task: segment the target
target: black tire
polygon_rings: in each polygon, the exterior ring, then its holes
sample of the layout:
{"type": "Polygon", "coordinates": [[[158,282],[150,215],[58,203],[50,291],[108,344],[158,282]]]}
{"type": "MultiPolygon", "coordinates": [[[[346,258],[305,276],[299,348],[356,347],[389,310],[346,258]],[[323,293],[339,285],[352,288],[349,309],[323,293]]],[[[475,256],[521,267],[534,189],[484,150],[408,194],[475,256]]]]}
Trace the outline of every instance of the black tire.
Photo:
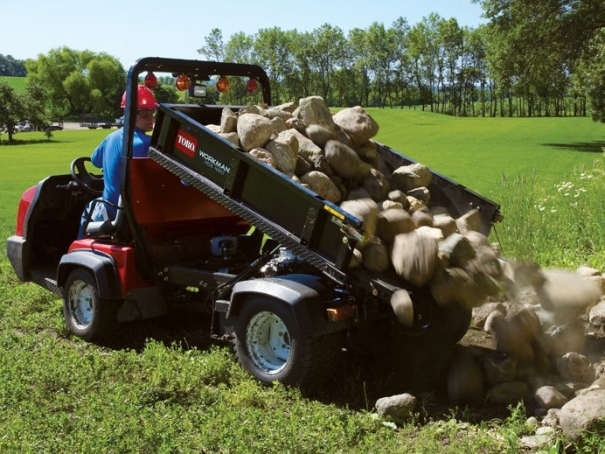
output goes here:
{"type": "Polygon", "coordinates": [[[292,310],[286,303],[271,298],[255,297],[246,301],[236,322],[235,335],[235,347],[238,360],[243,368],[262,383],[269,384],[276,381],[289,385],[304,387],[312,387],[330,376],[336,366],[340,351],[340,335],[336,333],[313,337],[300,330],[292,310]]]}
{"type": "Polygon", "coordinates": [[[73,334],[87,341],[97,341],[105,339],[116,330],[118,324],[117,317],[117,301],[109,299],[105,300],[100,299],[96,282],[93,275],[85,269],[78,268],[70,273],[63,289],[63,312],[68,327],[73,334]]]}

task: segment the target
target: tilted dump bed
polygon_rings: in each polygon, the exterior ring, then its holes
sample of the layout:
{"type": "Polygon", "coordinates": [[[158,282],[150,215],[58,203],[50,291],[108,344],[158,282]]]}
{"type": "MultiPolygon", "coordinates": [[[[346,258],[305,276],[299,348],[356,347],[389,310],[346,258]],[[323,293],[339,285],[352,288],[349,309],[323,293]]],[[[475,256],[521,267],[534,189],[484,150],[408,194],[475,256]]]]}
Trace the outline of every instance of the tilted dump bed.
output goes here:
{"type": "MultiPolygon", "coordinates": [[[[366,289],[388,294],[394,289],[380,279],[364,273],[347,273],[354,247],[363,237],[361,221],[355,217],[247,153],[204,126],[204,124],[219,124],[221,108],[209,106],[162,104],[158,112],[149,155],[155,161],[181,178],[183,182],[192,186],[259,229],[339,282],[353,281],[366,289]]],[[[478,209],[481,213],[486,235],[499,214],[497,205],[440,175],[433,172],[433,181],[430,188],[431,198],[458,216],[472,209],[478,209]]],[[[389,173],[401,166],[415,162],[379,143],[378,150],[389,173]]]]}

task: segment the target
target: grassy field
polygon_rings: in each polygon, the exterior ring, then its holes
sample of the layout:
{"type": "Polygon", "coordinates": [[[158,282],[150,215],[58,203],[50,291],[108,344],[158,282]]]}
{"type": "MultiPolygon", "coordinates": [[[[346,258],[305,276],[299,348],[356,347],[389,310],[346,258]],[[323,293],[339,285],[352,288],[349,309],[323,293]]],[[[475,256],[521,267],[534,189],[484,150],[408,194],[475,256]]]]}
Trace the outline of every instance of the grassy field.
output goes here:
{"type": "Polygon", "coordinates": [[[24,93],[26,92],[25,77],[0,76],[0,82],[5,82],[19,93],[24,93]]]}
{"type": "MultiPolygon", "coordinates": [[[[0,260],[0,452],[164,453],[193,452],[385,453],[398,452],[435,453],[519,453],[519,436],[533,433],[526,420],[522,406],[495,413],[476,408],[451,408],[435,412],[431,395],[419,396],[418,413],[411,422],[400,427],[377,419],[372,414],[375,399],[384,396],[380,380],[367,381],[363,371],[347,365],[313,399],[281,386],[267,388],[257,384],[240,370],[227,346],[210,342],[206,335],[207,320],[171,318],[127,325],[113,345],[103,347],[84,343],[70,335],[61,316],[61,301],[34,285],[18,283],[5,255],[0,260]]],[[[530,257],[550,266],[573,266],[583,261],[605,268],[602,228],[604,216],[601,147],[605,145],[605,127],[586,119],[459,119],[412,111],[371,110],[381,129],[377,139],[502,204],[505,221],[498,229],[498,237],[512,255],[530,257]]],[[[24,189],[50,174],[68,173],[72,158],[90,153],[108,131],[55,131],[50,142],[40,133],[18,133],[16,145],[0,146],[0,232],[3,251],[6,238],[13,233],[18,200],[24,189]]],[[[542,452],[560,453],[566,440],[560,439],[542,452]]],[[[591,443],[585,452],[597,452],[598,440],[591,443]]]]}

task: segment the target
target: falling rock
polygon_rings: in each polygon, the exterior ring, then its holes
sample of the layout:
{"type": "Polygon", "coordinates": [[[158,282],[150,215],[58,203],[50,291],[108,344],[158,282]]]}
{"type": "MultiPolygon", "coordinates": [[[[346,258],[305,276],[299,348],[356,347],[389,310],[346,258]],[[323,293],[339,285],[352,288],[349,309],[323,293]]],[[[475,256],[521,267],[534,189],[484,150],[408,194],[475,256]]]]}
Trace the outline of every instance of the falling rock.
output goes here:
{"type": "Polygon", "coordinates": [[[465,237],[458,233],[454,233],[439,243],[439,249],[440,257],[450,266],[464,268],[470,260],[475,257],[475,251],[472,246],[470,241],[465,237]]]}
{"type": "Polygon", "coordinates": [[[250,150],[249,154],[253,156],[257,159],[270,166],[270,167],[277,168],[277,164],[275,159],[273,155],[265,149],[259,148],[255,148],[250,150]]]}
{"type": "Polygon", "coordinates": [[[369,198],[366,199],[348,200],[341,203],[340,207],[345,211],[362,221],[362,227],[364,230],[364,235],[365,241],[369,241],[374,235],[376,230],[378,209],[376,202],[369,198]]]}
{"type": "Polygon", "coordinates": [[[483,286],[490,282],[481,279],[477,280],[462,268],[456,267],[440,267],[434,274],[430,284],[430,291],[436,302],[441,306],[446,306],[453,303],[459,304],[469,309],[476,307],[484,303],[486,299],[486,292],[483,286]]]}
{"type": "Polygon", "coordinates": [[[432,238],[438,243],[444,239],[443,234],[441,230],[430,226],[428,225],[420,225],[420,226],[416,228],[416,231],[425,235],[431,238],[432,238]]]}
{"type": "Polygon", "coordinates": [[[416,397],[406,393],[402,394],[378,399],[375,405],[378,415],[383,418],[391,419],[395,422],[401,423],[406,421],[411,417],[416,405],[416,397]]]}
{"type": "Polygon", "coordinates": [[[561,357],[570,352],[575,352],[580,351],[584,348],[586,339],[585,336],[585,331],[582,321],[576,320],[573,322],[562,325],[553,325],[547,328],[544,333],[544,343],[549,354],[556,357],[561,357]]]}
{"type": "Polygon", "coordinates": [[[413,304],[410,295],[405,289],[399,289],[392,294],[390,301],[391,306],[398,321],[404,326],[408,327],[412,325],[414,320],[414,315],[413,304]]]}
{"type": "Polygon", "coordinates": [[[505,305],[499,302],[489,302],[480,306],[473,308],[473,319],[475,328],[483,329],[486,323],[487,319],[492,312],[498,312],[505,316],[506,316],[506,309],[505,305]]]}
{"type": "Polygon", "coordinates": [[[542,272],[544,276],[544,283],[540,286],[534,286],[542,308],[555,314],[557,324],[564,324],[573,321],[580,315],[596,304],[600,300],[601,294],[601,290],[595,282],[581,278],[575,273],[567,270],[559,269],[544,269],[542,272]]]}
{"type": "Polygon", "coordinates": [[[481,217],[480,212],[476,209],[472,209],[460,217],[456,220],[458,229],[461,233],[465,234],[469,231],[474,231],[481,232],[483,229],[481,217]]]}
{"type": "Polygon", "coordinates": [[[433,218],[429,211],[424,209],[418,209],[412,212],[412,217],[414,221],[418,227],[424,226],[431,227],[433,226],[433,218]]]}
{"type": "Polygon", "coordinates": [[[321,172],[317,171],[311,171],[302,176],[301,180],[303,184],[307,184],[311,190],[312,190],[320,196],[333,203],[339,202],[341,198],[341,193],[337,187],[328,176],[321,172]]]}
{"type": "Polygon", "coordinates": [[[569,352],[556,359],[556,368],[558,373],[563,379],[574,382],[591,383],[595,380],[596,376],[594,368],[586,356],[576,352],[569,352]]]}
{"type": "Polygon", "coordinates": [[[400,209],[388,209],[377,214],[377,222],[376,235],[380,238],[387,244],[392,244],[396,235],[413,231],[416,226],[412,218],[407,211],[400,209]]]}
{"type": "Polygon", "coordinates": [[[470,271],[477,272],[483,272],[496,279],[500,279],[503,271],[501,262],[496,253],[491,245],[483,245],[472,248],[475,252],[475,257],[470,260],[467,264],[470,271]]]}
{"type": "Polygon", "coordinates": [[[393,171],[390,180],[390,185],[393,190],[400,190],[405,193],[419,187],[429,187],[432,180],[432,175],[429,168],[419,163],[402,166],[393,171]]]}
{"type": "Polygon", "coordinates": [[[596,390],[574,398],[561,407],[559,418],[561,427],[565,435],[573,440],[577,440],[585,433],[589,432],[601,436],[605,435],[605,390],[596,390]]]}
{"type": "Polygon", "coordinates": [[[417,287],[421,287],[430,281],[434,274],[439,262],[437,242],[432,238],[416,231],[396,235],[394,241],[391,253],[391,260],[397,274],[417,287]]]}
{"type": "Polygon", "coordinates": [[[409,210],[409,201],[406,195],[403,191],[399,190],[393,190],[388,193],[388,199],[397,203],[401,204],[403,209],[407,211],[409,210]]]}
{"type": "Polygon", "coordinates": [[[388,270],[390,266],[388,251],[384,245],[378,241],[370,241],[363,243],[359,246],[363,257],[363,261],[362,263],[365,268],[376,273],[382,273],[388,270]]]}
{"type": "Polygon", "coordinates": [[[347,180],[359,181],[363,181],[370,172],[371,168],[370,164],[362,161],[354,150],[341,142],[335,140],[331,140],[326,143],[324,150],[325,155],[334,173],[347,180]]]}
{"type": "Polygon", "coordinates": [[[378,125],[368,113],[360,106],[343,109],[333,115],[333,120],[336,125],[350,137],[351,141],[351,146],[354,148],[367,142],[376,135],[379,129],[378,125]]]}
{"type": "Polygon", "coordinates": [[[244,151],[250,151],[251,149],[264,146],[270,138],[273,133],[273,128],[270,120],[267,118],[260,115],[247,113],[247,114],[240,115],[237,124],[237,132],[240,139],[240,142],[244,151]]]}
{"type": "Polygon", "coordinates": [[[454,218],[447,214],[436,214],[438,215],[433,214],[433,227],[438,228],[442,231],[444,239],[457,232],[457,227],[456,222],[454,218]]]}
{"type": "Polygon", "coordinates": [[[418,187],[407,191],[407,195],[415,198],[421,201],[423,204],[428,206],[430,201],[430,194],[429,190],[425,187],[418,187]]]}

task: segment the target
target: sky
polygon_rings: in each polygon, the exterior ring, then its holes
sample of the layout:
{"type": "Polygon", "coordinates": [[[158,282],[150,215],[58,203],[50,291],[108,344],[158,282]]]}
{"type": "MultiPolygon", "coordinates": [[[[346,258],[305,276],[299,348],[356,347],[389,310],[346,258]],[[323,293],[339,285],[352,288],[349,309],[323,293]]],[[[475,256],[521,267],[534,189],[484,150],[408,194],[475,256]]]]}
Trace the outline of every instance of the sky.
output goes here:
{"type": "Polygon", "coordinates": [[[65,46],[77,51],[88,50],[98,53],[104,52],[116,57],[127,70],[138,58],[157,57],[196,59],[205,58],[196,51],[204,45],[205,39],[215,27],[221,30],[224,43],[238,31],[252,36],[262,29],[277,27],[285,31],[311,32],[326,23],[339,28],[346,34],[354,28],[366,29],[377,21],[388,29],[397,18],[402,17],[411,25],[417,24],[431,13],[436,13],[446,19],[455,18],[461,26],[475,27],[484,22],[480,6],[468,0],[284,0],[280,2],[261,0],[221,0],[210,2],[198,0],[104,0],[93,2],[66,0],[28,0],[21,8],[17,2],[12,2],[10,7],[2,7],[0,33],[0,54],[20,60],[35,58],[40,54],[47,54],[52,49],[65,46]]]}

